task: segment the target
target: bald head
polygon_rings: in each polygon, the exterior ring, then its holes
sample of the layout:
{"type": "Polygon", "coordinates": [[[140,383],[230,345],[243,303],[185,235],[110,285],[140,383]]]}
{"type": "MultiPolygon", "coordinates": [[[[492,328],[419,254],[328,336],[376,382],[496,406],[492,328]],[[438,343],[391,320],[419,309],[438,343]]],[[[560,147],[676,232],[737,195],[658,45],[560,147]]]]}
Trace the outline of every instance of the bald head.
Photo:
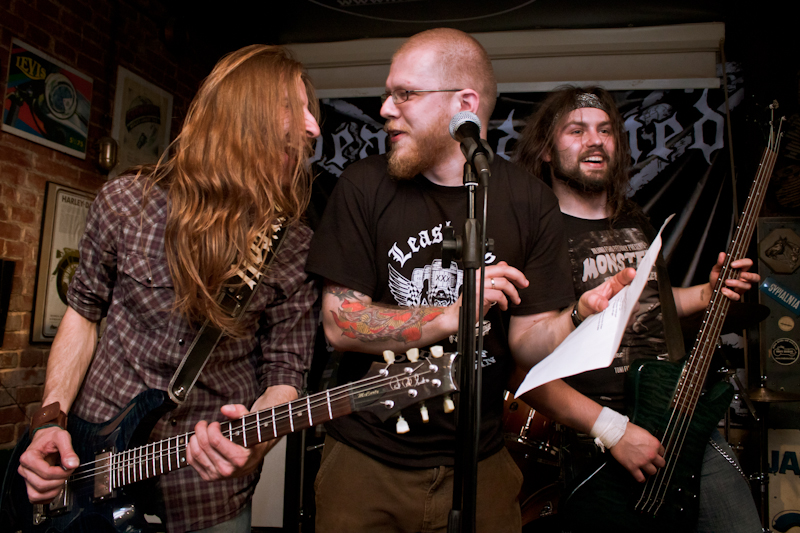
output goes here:
{"type": "Polygon", "coordinates": [[[393,60],[399,56],[414,50],[434,51],[442,85],[440,88],[473,89],[480,95],[480,106],[478,114],[481,120],[488,122],[495,105],[497,96],[497,85],[490,58],[481,44],[471,36],[461,31],[448,28],[438,28],[419,33],[409,38],[394,54],[393,60]]]}

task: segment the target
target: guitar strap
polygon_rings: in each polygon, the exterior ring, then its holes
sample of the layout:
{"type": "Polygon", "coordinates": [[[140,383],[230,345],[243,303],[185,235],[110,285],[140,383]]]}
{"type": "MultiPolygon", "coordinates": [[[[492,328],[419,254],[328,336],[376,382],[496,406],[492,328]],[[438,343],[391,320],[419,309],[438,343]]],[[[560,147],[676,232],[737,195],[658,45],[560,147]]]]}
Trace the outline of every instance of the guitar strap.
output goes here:
{"type": "Polygon", "coordinates": [[[659,253],[656,263],[656,268],[662,317],[666,343],[668,352],[669,360],[674,362],[682,359],[685,355],[683,336],[673,295],[672,287],[670,282],[665,260],[660,252],[659,253]]]}
{"type": "MultiPolygon", "coordinates": [[[[223,290],[219,298],[220,307],[231,317],[238,320],[250,302],[264,278],[269,267],[277,254],[286,232],[282,225],[274,227],[270,242],[254,244],[252,249],[257,256],[264,254],[260,270],[251,267],[247,272],[239,272],[223,290]]],[[[210,319],[206,319],[187,351],[171,380],[168,389],[169,398],[178,405],[184,402],[211,354],[223,336],[222,331],[213,325],[210,319]]]]}
{"type": "MultiPolygon", "coordinates": [[[[656,262],[656,271],[663,325],[668,355],[668,360],[674,362],[682,359],[685,355],[685,350],[682,332],[665,259],[660,250],[656,262]]],[[[641,222],[640,226],[651,243],[658,236],[654,227],[648,222],[641,222]]]]}

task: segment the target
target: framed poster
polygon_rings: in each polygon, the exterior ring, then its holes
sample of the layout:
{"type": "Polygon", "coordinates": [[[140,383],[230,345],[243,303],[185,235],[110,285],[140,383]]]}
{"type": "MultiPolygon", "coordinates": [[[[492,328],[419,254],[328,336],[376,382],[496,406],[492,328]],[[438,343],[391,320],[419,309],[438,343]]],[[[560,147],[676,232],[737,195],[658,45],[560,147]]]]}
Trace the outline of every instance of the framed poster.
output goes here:
{"type": "Polygon", "coordinates": [[[31,334],[31,342],[52,342],[66,310],[67,305],[66,296],[68,285],[78,266],[79,261],[78,246],[84,232],[88,211],[95,195],[52,182],[47,182],[41,242],[40,246],[31,334]]]}
{"type": "Polygon", "coordinates": [[[126,69],[120,66],[118,72],[113,114],[112,137],[118,142],[118,163],[108,175],[112,178],[129,168],[136,165],[156,163],[169,146],[173,98],[170,94],[126,69]]]}
{"type": "Polygon", "coordinates": [[[18,40],[13,38],[8,69],[7,83],[3,106],[2,130],[85,160],[93,85],[93,80],[70,67],[18,40]]]}

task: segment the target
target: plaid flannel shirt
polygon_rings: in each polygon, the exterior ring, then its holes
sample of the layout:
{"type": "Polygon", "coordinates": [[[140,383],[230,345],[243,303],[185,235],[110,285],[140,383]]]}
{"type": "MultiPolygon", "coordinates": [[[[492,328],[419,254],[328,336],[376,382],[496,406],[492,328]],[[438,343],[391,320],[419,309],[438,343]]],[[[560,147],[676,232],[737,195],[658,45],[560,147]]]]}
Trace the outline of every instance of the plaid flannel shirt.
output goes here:
{"type": "MultiPolygon", "coordinates": [[[[95,322],[107,315],[107,325],[72,411],[89,422],[98,423],[110,419],[136,395],[150,388],[165,390],[200,326],[188,322],[172,309],[174,293],[164,250],[164,236],[168,207],[167,193],[158,187],[150,189],[148,200],[142,211],[144,180],[125,176],[105,184],[89,211],[85,233],[80,245],[80,264],[68,291],[68,304],[85,318],[95,322]]],[[[250,333],[245,338],[223,338],[210,357],[187,401],[160,419],[150,436],[153,441],[191,432],[198,421],[223,421],[219,407],[236,402],[249,407],[270,386],[282,384],[302,389],[304,372],[310,367],[318,315],[315,306],[319,287],[303,272],[312,232],[306,226],[289,226],[278,254],[242,318],[250,333]]],[[[192,468],[183,468],[158,478],[166,508],[168,532],[173,533],[204,528],[234,517],[250,499],[260,474],[205,483],[192,468]]]]}

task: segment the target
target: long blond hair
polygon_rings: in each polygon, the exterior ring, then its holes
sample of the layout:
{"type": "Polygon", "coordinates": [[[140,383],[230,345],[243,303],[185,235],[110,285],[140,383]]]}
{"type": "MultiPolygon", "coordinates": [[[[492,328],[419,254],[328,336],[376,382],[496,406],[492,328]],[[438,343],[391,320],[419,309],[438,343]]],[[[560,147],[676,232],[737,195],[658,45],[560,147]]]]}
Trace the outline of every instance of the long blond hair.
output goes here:
{"type": "Polygon", "coordinates": [[[303,67],[279,46],[251,45],[224,56],[204,81],[190,106],[181,132],[173,144],[173,156],[150,175],[152,185],[159,184],[167,190],[170,204],[165,237],[166,256],[174,284],[176,309],[193,322],[202,321],[207,317],[228,335],[243,335],[243,329],[224,313],[217,302],[217,295],[234,274],[252,264],[251,246],[259,235],[272,236],[272,226],[281,217],[290,225],[301,217],[310,200],[311,176],[305,162],[311,152],[311,142],[304,127],[304,106],[296,88],[298,79],[304,83],[312,115],[318,116],[318,103],[303,67]]]}

